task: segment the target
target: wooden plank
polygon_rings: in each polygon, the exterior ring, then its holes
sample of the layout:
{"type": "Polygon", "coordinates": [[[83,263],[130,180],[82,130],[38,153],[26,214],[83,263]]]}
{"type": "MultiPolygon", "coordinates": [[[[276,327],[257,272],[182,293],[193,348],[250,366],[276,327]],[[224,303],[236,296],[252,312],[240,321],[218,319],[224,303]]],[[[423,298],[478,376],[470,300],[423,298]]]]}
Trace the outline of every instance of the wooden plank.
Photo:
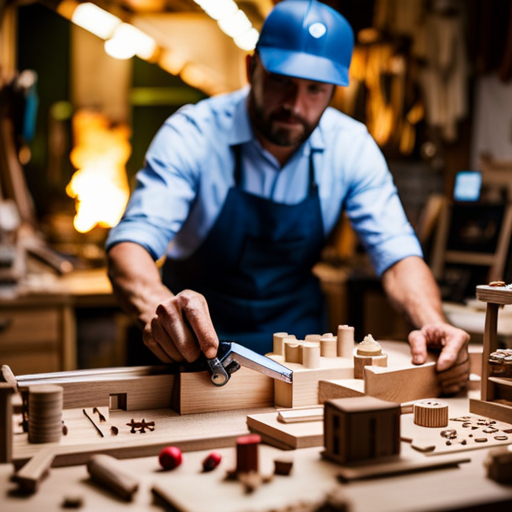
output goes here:
{"type": "Polygon", "coordinates": [[[492,303],[487,303],[484,332],[484,338],[482,360],[481,389],[481,400],[492,400],[494,397],[494,385],[488,381],[490,373],[489,362],[490,354],[498,348],[497,333],[498,311],[500,305],[492,303]]]}
{"type": "Polygon", "coordinates": [[[295,449],[306,448],[323,445],[323,420],[300,422],[302,423],[283,423],[278,420],[278,412],[268,412],[270,413],[252,414],[247,417],[247,424],[250,430],[263,436],[267,443],[282,449],[295,449]]]}
{"type": "Polygon", "coordinates": [[[491,401],[474,399],[470,399],[470,404],[469,408],[470,412],[476,414],[497,420],[503,421],[508,423],[512,423],[512,406],[509,404],[503,404],[491,401]]]}
{"type": "Polygon", "coordinates": [[[399,455],[395,457],[383,459],[373,459],[368,462],[361,462],[341,466],[338,472],[338,478],[343,482],[347,482],[366,479],[392,476],[422,471],[455,467],[463,463],[468,463],[471,459],[464,457],[455,458],[451,457],[419,460],[399,455]]]}
{"type": "Polygon", "coordinates": [[[422,365],[399,369],[385,368],[371,366],[365,367],[364,384],[365,394],[371,396],[385,400],[401,403],[424,398],[434,398],[438,396],[440,392],[440,387],[438,381],[434,362],[428,362],[422,365]]]}
{"type": "Polygon", "coordinates": [[[42,449],[33,457],[19,470],[15,474],[12,479],[14,481],[18,483],[21,489],[28,492],[36,492],[42,480],[47,476],[55,456],[55,447],[46,447],[42,449]]]}
{"type": "Polygon", "coordinates": [[[508,304],[512,304],[512,288],[504,287],[493,287],[486,285],[480,285],[476,287],[476,298],[481,301],[490,303],[501,304],[505,305],[508,304]]]}
{"type": "Polygon", "coordinates": [[[179,374],[173,394],[173,409],[182,414],[190,414],[202,412],[212,412],[222,410],[232,410],[253,407],[268,407],[274,405],[274,379],[246,367],[242,367],[232,375],[230,381],[225,386],[219,387],[212,385],[210,375],[206,372],[185,373],[179,374]]]}
{"type": "MultiPolygon", "coordinates": [[[[189,451],[234,446],[237,437],[247,435],[249,431],[246,421],[247,415],[275,411],[274,409],[244,409],[236,411],[223,411],[208,413],[180,415],[170,409],[110,412],[108,424],[99,424],[106,437],[100,438],[94,428],[83,414],[81,408],[63,410],[63,418],[68,430],[68,435],[52,445],[55,449],[55,458],[51,467],[67,466],[86,463],[92,454],[104,453],[121,459],[157,455],[165,446],[174,445],[185,451],[189,451]],[[137,420],[155,421],[155,429],[144,434],[137,432],[132,434],[129,424],[132,419],[137,420]],[[109,430],[112,425],[118,427],[119,433],[115,436],[110,434],[109,430]]],[[[29,444],[25,433],[14,436],[13,461],[18,467],[48,445],[29,444]]]]}
{"type": "Polygon", "coordinates": [[[0,463],[9,463],[12,459],[12,449],[13,423],[12,419],[13,413],[12,398],[15,392],[12,383],[0,382],[0,459],[0,463]]]}

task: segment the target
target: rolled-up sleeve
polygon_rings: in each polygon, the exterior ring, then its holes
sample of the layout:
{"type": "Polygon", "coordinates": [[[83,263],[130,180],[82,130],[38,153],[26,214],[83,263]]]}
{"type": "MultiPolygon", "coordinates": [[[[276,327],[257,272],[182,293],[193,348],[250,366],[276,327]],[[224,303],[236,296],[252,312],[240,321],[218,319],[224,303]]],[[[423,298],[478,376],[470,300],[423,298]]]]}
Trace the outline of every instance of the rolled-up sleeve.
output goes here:
{"type": "Polygon", "coordinates": [[[376,272],[379,276],[387,269],[395,263],[408,256],[423,256],[420,244],[405,214],[396,189],[383,156],[373,139],[366,133],[358,143],[360,147],[351,154],[358,156],[348,164],[354,166],[345,202],[346,212],[353,226],[370,257],[376,272]]]}

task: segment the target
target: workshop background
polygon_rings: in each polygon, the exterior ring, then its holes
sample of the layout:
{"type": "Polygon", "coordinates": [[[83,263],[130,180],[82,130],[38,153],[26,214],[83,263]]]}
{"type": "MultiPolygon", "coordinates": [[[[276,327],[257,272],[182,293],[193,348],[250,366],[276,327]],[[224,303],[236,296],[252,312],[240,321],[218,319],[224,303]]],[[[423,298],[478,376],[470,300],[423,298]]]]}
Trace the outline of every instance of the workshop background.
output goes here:
{"type": "MultiPolygon", "coordinates": [[[[150,0],[58,1],[4,0],[0,2],[0,360],[17,374],[131,364],[136,358],[129,349],[141,335],[118,307],[105,274],[104,244],[109,228],[118,222],[151,139],[166,118],[183,105],[245,85],[245,55],[253,49],[262,23],[275,2],[268,0],[150,0]]],[[[386,157],[405,208],[440,285],[448,320],[470,331],[474,342],[481,341],[485,310],[474,299],[475,286],[494,280],[512,281],[511,235],[512,231],[512,9],[510,2],[487,0],[325,0],[348,19],[356,33],[356,46],[350,72],[350,87],[337,89],[332,106],[365,123],[386,157]]],[[[357,342],[370,333],[377,339],[406,339],[410,324],[390,309],[359,242],[347,223],[343,221],[315,270],[327,295],[332,332],[342,323],[355,326],[357,342]]],[[[512,345],[512,317],[505,308],[499,334],[503,345],[512,345]]]]}

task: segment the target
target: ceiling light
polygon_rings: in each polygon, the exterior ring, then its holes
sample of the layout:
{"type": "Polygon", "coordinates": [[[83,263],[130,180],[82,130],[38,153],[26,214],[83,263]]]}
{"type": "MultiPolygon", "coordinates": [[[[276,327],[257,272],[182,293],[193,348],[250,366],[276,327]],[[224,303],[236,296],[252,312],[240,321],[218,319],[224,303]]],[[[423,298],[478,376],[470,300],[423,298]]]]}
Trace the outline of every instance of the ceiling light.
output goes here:
{"type": "Polygon", "coordinates": [[[258,41],[259,37],[259,32],[254,28],[250,28],[249,30],[234,38],[235,44],[241,49],[245,51],[250,51],[254,50],[258,41]]]}
{"type": "Polygon", "coordinates": [[[238,7],[236,3],[232,0],[195,0],[196,3],[201,6],[210,17],[217,20],[230,16],[234,14],[238,11],[238,7]]]}
{"type": "Polygon", "coordinates": [[[137,28],[127,23],[121,23],[116,29],[111,39],[105,42],[105,51],[111,56],[118,59],[128,59],[135,55],[147,60],[151,58],[155,52],[157,46],[154,40],[149,36],[137,28]]]}
{"type": "Polygon", "coordinates": [[[234,15],[218,20],[218,24],[222,31],[227,35],[233,38],[237,37],[246,32],[253,26],[243,11],[238,10],[234,15]]]}
{"type": "Polygon", "coordinates": [[[121,23],[120,19],[108,12],[93,4],[88,2],[88,3],[79,4],[74,11],[71,18],[72,22],[99,37],[103,39],[108,39],[114,31],[121,23]]]}

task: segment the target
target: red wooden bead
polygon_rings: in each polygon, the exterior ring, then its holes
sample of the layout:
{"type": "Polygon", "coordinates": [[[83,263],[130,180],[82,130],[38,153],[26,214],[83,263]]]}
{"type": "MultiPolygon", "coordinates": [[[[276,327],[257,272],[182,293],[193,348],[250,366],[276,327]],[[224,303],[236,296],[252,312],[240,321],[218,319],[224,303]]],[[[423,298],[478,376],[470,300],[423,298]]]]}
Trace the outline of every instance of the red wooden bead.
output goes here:
{"type": "Polygon", "coordinates": [[[210,471],[216,468],[220,463],[222,459],[222,456],[217,452],[212,452],[204,459],[203,464],[203,470],[206,472],[210,471]]]}
{"type": "Polygon", "coordinates": [[[169,446],[160,450],[159,458],[159,462],[162,467],[167,470],[174,469],[182,463],[182,453],[180,449],[174,446],[169,446]]]}

